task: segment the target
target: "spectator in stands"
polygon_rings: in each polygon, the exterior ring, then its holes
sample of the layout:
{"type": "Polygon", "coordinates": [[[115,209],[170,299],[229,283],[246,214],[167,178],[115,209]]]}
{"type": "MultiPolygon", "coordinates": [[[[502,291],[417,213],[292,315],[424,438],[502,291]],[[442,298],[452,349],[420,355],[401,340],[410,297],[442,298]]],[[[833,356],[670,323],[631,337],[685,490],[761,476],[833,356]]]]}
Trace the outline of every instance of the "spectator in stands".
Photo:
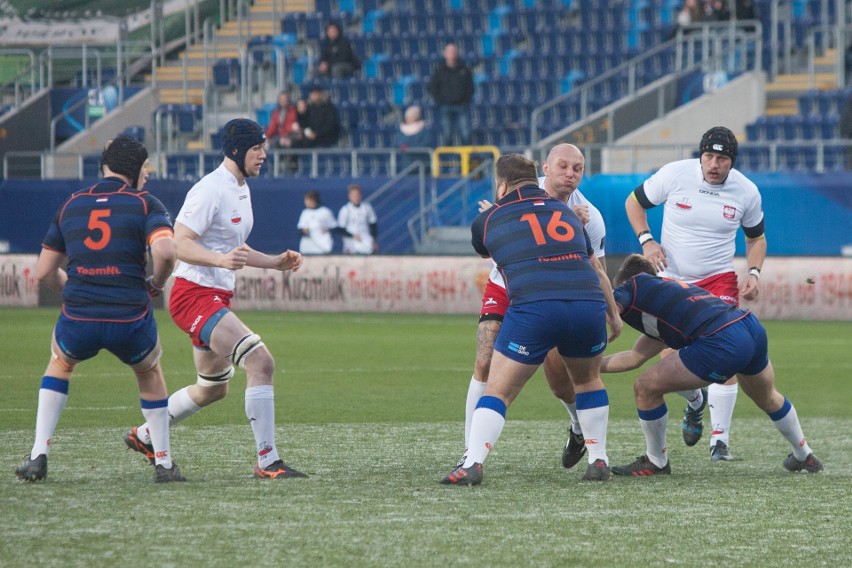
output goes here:
{"type": "Polygon", "coordinates": [[[705,3],[705,12],[704,21],[726,21],[731,19],[731,12],[728,6],[727,0],[710,0],[705,3]]]}
{"type": "Polygon", "coordinates": [[[311,90],[304,119],[299,117],[299,124],[302,130],[302,139],[293,140],[292,147],[300,148],[330,147],[337,144],[340,131],[340,122],[336,106],[330,101],[328,92],[318,86],[314,86],[311,90]]]}
{"type": "Polygon", "coordinates": [[[705,12],[700,0],[685,0],[677,16],[677,26],[682,28],[694,24],[699,23],[703,18],[705,12]]]}
{"type": "Polygon", "coordinates": [[[320,61],[318,69],[319,74],[333,78],[350,78],[360,67],[360,60],[353,50],[350,40],[342,34],[339,24],[332,22],[326,26],[326,33],[320,44],[320,61]]]}
{"type": "Polygon", "coordinates": [[[290,94],[286,91],[281,91],[278,96],[278,106],[273,112],[271,116],[270,122],[266,130],[267,144],[270,149],[285,148],[291,147],[294,133],[298,133],[299,129],[296,106],[290,102],[290,94]]]}
{"type": "Polygon", "coordinates": [[[735,0],[735,16],[737,20],[752,20],[757,19],[755,4],[753,0],[735,0]]]}
{"type": "Polygon", "coordinates": [[[852,96],[844,104],[839,122],[840,134],[843,139],[847,141],[846,152],[846,162],[845,169],[852,170],[852,96]]]}
{"type": "Polygon", "coordinates": [[[371,204],[362,201],[363,195],[360,185],[351,183],[348,188],[348,202],[339,210],[337,222],[340,228],[345,230],[350,236],[343,236],[343,253],[348,254],[371,254],[377,251],[378,247],[377,236],[377,216],[371,204]]]}
{"type": "Polygon", "coordinates": [[[430,161],[429,153],[409,152],[409,148],[431,148],[434,144],[433,133],[426,125],[422,117],[421,107],[413,105],[406,109],[403,119],[397,132],[397,145],[402,153],[399,162],[399,169],[402,170],[418,159],[424,162],[428,165],[430,161]]]}
{"type": "Polygon", "coordinates": [[[472,72],[460,58],[457,46],[451,43],[444,48],[444,62],[438,64],[431,75],[427,90],[438,106],[441,120],[441,145],[452,145],[454,134],[458,134],[462,145],[471,145],[470,105],[474,94],[474,86],[472,72]]]}
{"type": "MultiPolygon", "coordinates": [[[[755,6],[754,0],[735,0],[734,15],[736,20],[754,20],[758,19],[755,6]]],[[[743,31],[754,32],[757,28],[753,25],[752,25],[742,27],[743,31]]]]}
{"type": "Polygon", "coordinates": [[[328,254],[332,251],[333,245],[332,231],[338,226],[332,212],[328,207],[322,206],[318,191],[308,191],[304,197],[305,208],[301,213],[297,226],[302,236],[300,241],[299,252],[305,255],[313,255],[328,254]]]}

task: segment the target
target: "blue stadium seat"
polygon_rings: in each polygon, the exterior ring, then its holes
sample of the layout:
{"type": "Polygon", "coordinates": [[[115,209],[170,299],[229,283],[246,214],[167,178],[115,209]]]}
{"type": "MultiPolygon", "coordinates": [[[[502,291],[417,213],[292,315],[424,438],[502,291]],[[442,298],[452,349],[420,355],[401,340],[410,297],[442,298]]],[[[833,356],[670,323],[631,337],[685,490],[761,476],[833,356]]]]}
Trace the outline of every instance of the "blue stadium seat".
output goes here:
{"type": "Polygon", "coordinates": [[[844,145],[834,145],[828,144],[824,146],[824,166],[826,171],[844,171],[852,169],[852,161],[848,159],[852,154],[852,147],[848,150],[844,145]]]}
{"type": "Polygon", "coordinates": [[[92,155],[83,155],[83,178],[100,178],[102,175],[100,167],[101,158],[101,154],[96,154],[92,155]]]}
{"type": "Polygon", "coordinates": [[[144,144],[145,136],[145,127],[138,125],[133,125],[125,128],[120,134],[131,137],[139,142],[144,144]]]}
{"type": "Polygon", "coordinates": [[[768,169],[770,164],[770,152],[769,148],[765,146],[755,147],[744,145],[739,148],[736,167],[742,171],[759,171],[768,169]]]}

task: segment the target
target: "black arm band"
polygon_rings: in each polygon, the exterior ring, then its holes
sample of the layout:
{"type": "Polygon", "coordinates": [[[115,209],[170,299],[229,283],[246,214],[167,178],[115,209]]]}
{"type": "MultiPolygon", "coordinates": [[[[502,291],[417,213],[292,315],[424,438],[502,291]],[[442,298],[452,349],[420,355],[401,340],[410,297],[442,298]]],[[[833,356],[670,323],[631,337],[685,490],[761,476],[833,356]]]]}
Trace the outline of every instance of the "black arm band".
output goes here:
{"type": "Polygon", "coordinates": [[[647,197],[644,190],[644,185],[639,185],[634,191],[634,195],[641,206],[645,209],[649,209],[657,206],[651,202],[647,197]]]}
{"type": "Polygon", "coordinates": [[[373,223],[369,225],[369,231],[371,236],[375,239],[377,238],[378,230],[377,223],[373,223]]]}
{"type": "Polygon", "coordinates": [[[750,239],[754,239],[763,236],[765,232],[765,219],[761,219],[761,220],[756,226],[752,227],[743,227],[743,230],[746,237],[750,239]]]}

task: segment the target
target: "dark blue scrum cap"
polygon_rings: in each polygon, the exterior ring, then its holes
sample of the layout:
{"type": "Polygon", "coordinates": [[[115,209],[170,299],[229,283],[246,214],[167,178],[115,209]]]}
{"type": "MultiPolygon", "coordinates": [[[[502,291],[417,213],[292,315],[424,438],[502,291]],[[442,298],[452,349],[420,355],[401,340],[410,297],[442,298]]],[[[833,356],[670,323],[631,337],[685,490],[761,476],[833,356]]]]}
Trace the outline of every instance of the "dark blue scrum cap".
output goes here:
{"type": "Polygon", "coordinates": [[[256,145],[263,144],[266,139],[264,130],[259,124],[252,120],[244,118],[238,118],[230,121],[224,126],[222,140],[223,138],[223,152],[224,156],[233,160],[238,166],[243,175],[248,177],[245,167],[245,157],[248,150],[256,145]]]}
{"type": "Polygon", "coordinates": [[[712,152],[727,156],[732,160],[732,163],[736,161],[738,150],[738,143],[735,136],[732,131],[725,127],[717,126],[705,132],[701,139],[699,147],[699,153],[712,152]]]}

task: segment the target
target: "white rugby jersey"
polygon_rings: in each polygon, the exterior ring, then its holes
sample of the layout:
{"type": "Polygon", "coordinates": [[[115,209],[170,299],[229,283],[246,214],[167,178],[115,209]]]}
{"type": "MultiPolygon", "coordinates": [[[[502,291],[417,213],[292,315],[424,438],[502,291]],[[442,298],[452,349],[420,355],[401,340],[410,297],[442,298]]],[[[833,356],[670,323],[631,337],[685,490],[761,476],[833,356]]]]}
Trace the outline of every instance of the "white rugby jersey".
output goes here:
{"type": "MultiPolygon", "coordinates": [[[[589,237],[595,257],[599,259],[605,257],[605,237],[606,233],[604,220],[599,210],[576,188],[571,194],[567,202],[568,207],[573,209],[574,205],[586,205],[589,210],[589,221],[584,227],[589,237]]],[[[505,282],[495,263],[489,275],[490,280],[501,287],[505,288],[505,282]]],[[[544,189],[544,183],[545,177],[543,176],[538,179],[540,189],[544,189]]]]}
{"type": "Polygon", "coordinates": [[[343,253],[370,254],[373,249],[373,238],[370,232],[370,225],[377,222],[377,218],[374,209],[369,203],[363,201],[357,207],[349,201],[340,209],[337,221],[339,226],[343,228],[352,235],[359,235],[360,240],[348,237],[343,237],[343,253]]]}
{"type": "Polygon", "coordinates": [[[665,204],[660,244],[664,249],[668,266],[661,275],[689,282],[693,282],[733,270],[736,233],[741,226],[750,228],[759,225],[763,218],[761,197],[756,185],[740,172],[732,168],[725,182],[719,185],[712,185],[704,181],[699,158],[668,163],[644,182],[644,191],[648,200],[655,205],[665,204]]]}
{"type": "Polygon", "coordinates": [[[302,212],[297,224],[298,229],[308,229],[308,234],[301,237],[299,250],[303,254],[329,254],[333,247],[333,237],[329,230],[338,227],[331,209],[321,206],[313,209],[305,208],[302,212]]]}
{"type": "MultiPolygon", "coordinates": [[[[223,165],[204,177],[190,189],[176,220],[200,236],[195,242],[206,249],[220,253],[226,253],[245,243],[253,225],[253,217],[250,192],[247,184],[239,185],[237,179],[223,165]]],[[[223,268],[198,266],[179,261],[174,272],[174,276],[186,279],[201,286],[231,291],[235,286],[235,271],[223,268]]]]}

